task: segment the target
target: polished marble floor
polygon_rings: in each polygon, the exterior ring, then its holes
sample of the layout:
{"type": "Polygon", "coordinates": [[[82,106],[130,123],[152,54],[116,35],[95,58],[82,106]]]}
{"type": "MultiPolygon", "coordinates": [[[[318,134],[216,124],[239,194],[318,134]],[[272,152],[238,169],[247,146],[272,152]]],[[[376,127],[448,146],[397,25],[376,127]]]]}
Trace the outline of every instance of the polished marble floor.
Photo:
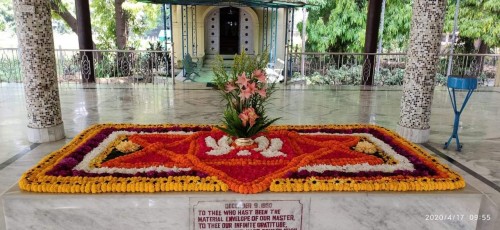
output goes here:
{"type": "MultiPolygon", "coordinates": [[[[161,85],[86,85],[60,85],[61,106],[67,139],[52,143],[37,145],[28,142],[26,136],[26,111],[24,107],[24,95],[22,85],[0,84],[0,195],[15,183],[24,170],[35,164],[44,155],[60,147],[85,128],[96,123],[184,123],[213,124],[219,122],[222,109],[218,92],[201,84],[188,83],[178,84],[174,88],[161,85]]],[[[500,119],[500,89],[486,88],[474,93],[461,118],[460,138],[464,146],[461,152],[455,151],[454,145],[448,150],[443,150],[442,145],[448,138],[451,133],[453,121],[453,115],[447,91],[443,88],[435,88],[431,122],[431,133],[430,142],[426,146],[440,151],[468,169],[489,181],[494,186],[489,186],[465,172],[465,177],[478,181],[479,190],[491,196],[493,203],[499,203],[500,169],[500,119]]],[[[399,109],[402,92],[400,88],[320,87],[308,87],[297,85],[276,92],[272,105],[268,112],[270,117],[282,117],[278,124],[314,124],[371,123],[380,125],[394,130],[399,119],[399,109]]],[[[490,206],[497,210],[499,206],[490,206]]]]}

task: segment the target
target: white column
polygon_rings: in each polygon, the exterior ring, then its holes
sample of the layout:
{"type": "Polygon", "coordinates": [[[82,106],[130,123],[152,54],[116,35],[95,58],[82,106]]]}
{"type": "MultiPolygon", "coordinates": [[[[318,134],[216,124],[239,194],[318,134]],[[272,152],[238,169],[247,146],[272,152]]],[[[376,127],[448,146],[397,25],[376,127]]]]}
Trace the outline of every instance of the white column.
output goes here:
{"type": "Polygon", "coordinates": [[[403,87],[403,94],[401,102],[401,109],[397,132],[404,137],[416,143],[423,143],[428,141],[430,132],[430,123],[431,108],[437,64],[445,12],[446,0],[414,0],[413,5],[413,12],[410,36],[410,42],[407,55],[408,59],[405,71],[403,87]]]}
{"type": "Polygon", "coordinates": [[[18,41],[21,61],[21,69],[24,80],[24,84],[28,122],[28,137],[29,141],[39,143],[59,140],[64,138],[64,128],[62,119],[58,88],[54,45],[51,20],[51,14],[49,1],[45,0],[13,0],[18,41]]]}

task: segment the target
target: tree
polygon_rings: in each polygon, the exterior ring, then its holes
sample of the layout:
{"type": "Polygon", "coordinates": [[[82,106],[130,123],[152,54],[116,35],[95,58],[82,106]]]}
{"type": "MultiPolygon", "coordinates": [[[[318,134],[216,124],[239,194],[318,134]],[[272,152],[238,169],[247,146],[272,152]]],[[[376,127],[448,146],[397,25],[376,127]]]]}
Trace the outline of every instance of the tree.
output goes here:
{"type": "MultiPolygon", "coordinates": [[[[71,0],[64,0],[64,2],[60,0],[50,0],[50,4],[52,11],[52,15],[55,20],[55,24],[61,24],[62,20],[75,34],[77,29],[76,18],[72,15],[70,10],[68,10],[68,6],[72,6],[67,2],[71,0]]],[[[12,4],[12,0],[0,0],[0,31],[9,30],[14,31],[15,26],[14,17],[14,13],[12,4]]],[[[66,30],[64,27],[63,31],[66,30]]]]}
{"type": "Polygon", "coordinates": [[[14,17],[12,5],[12,1],[10,0],[0,0],[0,31],[4,31],[13,28],[15,23],[14,22],[14,17]]]}
{"type": "MultiPolygon", "coordinates": [[[[500,46],[500,0],[461,0],[458,21],[459,41],[463,52],[474,52],[473,43],[476,39],[480,45],[475,49],[479,49],[479,53],[485,53],[489,49],[486,47],[496,47],[500,46]]],[[[448,11],[446,16],[445,31],[452,34],[453,28],[454,12],[456,0],[448,0],[448,11]]]]}
{"type": "Polygon", "coordinates": [[[138,45],[140,35],[144,34],[144,32],[152,29],[158,26],[157,21],[160,16],[160,9],[159,5],[141,3],[134,0],[124,1],[126,0],[93,0],[91,3],[91,9],[93,10],[92,19],[93,28],[97,36],[97,40],[99,44],[99,48],[108,49],[125,49],[130,46],[135,47],[138,45]]]}
{"type": "Polygon", "coordinates": [[[116,45],[119,50],[122,50],[126,48],[128,35],[128,20],[131,16],[129,12],[125,11],[122,7],[125,0],[114,0],[115,18],[115,27],[116,45]]]}
{"type": "Polygon", "coordinates": [[[71,29],[74,33],[77,33],[77,20],[68,9],[67,4],[68,3],[64,3],[60,0],[50,0],[50,4],[53,15],[54,18],[63,20],[71,29]]]}
{"type": "MultiPolygon", "coordinates": [[[[458,38],[455,42],[455,53],[477,53],[482,54],[489,53],[489,47],[496,47],[500,46],[500,0],[462,0],[459,5],[458,26],[458,38]]],[[[456,0],[448,0],[448,12],[446,16],[445,31],[452,33],[456,0]]],[[[477,75],[483,71],[485,58],[483,56],[479,56],[475,59],[465,59],[470,62],[474,60],[476,61],[477,65],[471,73],[473,75],[477,75]]],[[[500,62],[496,62],[498,66],[500,66],[500,62]]],[[[454,58],[457,62],[460,59],[454,58]]]]}
{"type": "MultiPolygon", "coordinates": [[[[309,12],[307,31],[308,40],[305,48],[309,51],[323,52],[327,51],[344,52],[361,52],[364,40],[364,32],[366,25],[366,9],[367,1],[353,0],[338,0],[334,1],[320,0],[310,0],[307,8],[309,12]]],[[[458,47],[460,51],[469,53],[474,51],[473,46],[474,41],[480,45],[476,48],[481,53],[487,52],[487,47],[500,47],[500,0],[460,0],[459,28],[460,46],[458,47]]],[[[412,0],[386,0],[386,6],[383,36],[383,47],[389,50],[405,50],[408,43],[412,12],[412,0]]],[[[450,33],[453,29],[453,19],[456,0],[448,0],[448,8],[445,23],[445,31],[450,33]]]]}
{"type": "MultiPolygon", "coordinates": [[[[309,13],[308,24],[306,28],[308,37],[306,48],[309,51],[324,52],[362,52],[365,38],[367,7],[367,1],[355,0],[339,0],[335,1],[321,0],[310,0],[307,8],[309,13]]],[[[407,47],[411,21],[411,13],[412,11],[411,0],[386,0],[386,7],[383,34],[378,36],[383,36],[383,43],[385,48],[400,50],[407,47]]],[[[301,29],[301,25],[299,25],[299,30],[301,29]]]]}
{"type": "Polygon", "coordinates": [[[364,32],[366,24],[366,17],[367,5],[365,1],[359,0],[340,0],[336,1],[320,0],[310,0],[307,9],[309,13],[308,22],[306,29],[308,35],[308,39],[306,43],[306,50],[320,52],[361,52],[364,42],[364,32]]]}
{"type": "MultiPolygon", "coordinates": [[[[94,47],[105,49],[126,49],[130,46],[134,47],[138,45],[138,37],[145,32],[158,26],[157,22],[160,15],[158,5],[139,3],[134,0],[124,1],[126,0],[93,0],[90,5],[91,9],[91,15],[93,34],[96,35],[96,44],[94,47]]],[[[53,16],[57,19],[61,19],[70,27],[73,32],[77,33],[77,19],[73,16],[74,6],[74,1],[70,0],[50,0],[51,8],[53,11],[53,16]]]]}
{"type": "Polygon", "coordinates": [[[386,0],[384,27],[383,35],[383,48],[389,52],[392,50],[401,51],[406,50],[408,45],[409,39],[411,21],[412,13],[412,0],[386,0]]]}

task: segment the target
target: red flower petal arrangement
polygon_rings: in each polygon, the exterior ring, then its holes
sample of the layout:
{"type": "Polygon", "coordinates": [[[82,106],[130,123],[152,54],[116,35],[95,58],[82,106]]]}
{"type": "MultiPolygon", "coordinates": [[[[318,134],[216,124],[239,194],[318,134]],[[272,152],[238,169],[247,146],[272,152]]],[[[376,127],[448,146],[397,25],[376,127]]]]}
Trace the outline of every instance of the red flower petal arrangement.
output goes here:
{"type": "Polygon", "coordinates": [[[25,173],[18,183],[22,190],[36,192],[75,193],[188,191],[232,191],[246,194],[266,191],[277,192],[338,191],[426,191],[459,189],[465,186],[464,179],[417,146],[382,127],[369,125],[270,126],[265,134],[261,133],[252,137],[254,144],[246,146],[236,146],[233,139],[213,126],[203,125],[156,125],[103,124],[90,127],[61,149],[47,156],[37,165],[25,173]]]}

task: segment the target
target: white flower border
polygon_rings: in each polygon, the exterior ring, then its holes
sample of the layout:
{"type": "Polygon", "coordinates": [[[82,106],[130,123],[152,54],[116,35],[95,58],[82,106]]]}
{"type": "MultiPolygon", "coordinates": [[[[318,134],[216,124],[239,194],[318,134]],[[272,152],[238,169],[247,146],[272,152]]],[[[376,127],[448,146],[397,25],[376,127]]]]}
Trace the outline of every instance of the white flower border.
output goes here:
{"type": "Polygon", "coordinates": [[[299,168],[298,172],[305,170],[309,172],[315,172],[322,173],[326,171],[335,171],[355,173],[362,172],[374,172],[372,171],[391,173],[397,170],[414,171],[415,169],[412,163],[405,157],[395,152],[393,148],[384,142],[370,134],[363,133],[343,134],[338,134],[324,133],[319,132],[315,133],[300,134],[303,135],[323,135],[360,136],[366,138],[373,143],[378,147],[383,150],[386,154],[395,159],[397,163],[393,165],[388,164],[372,165],[367,163],[348,165],[340,166],[336,166],[323,164],[307,165],[299,168]]]}

